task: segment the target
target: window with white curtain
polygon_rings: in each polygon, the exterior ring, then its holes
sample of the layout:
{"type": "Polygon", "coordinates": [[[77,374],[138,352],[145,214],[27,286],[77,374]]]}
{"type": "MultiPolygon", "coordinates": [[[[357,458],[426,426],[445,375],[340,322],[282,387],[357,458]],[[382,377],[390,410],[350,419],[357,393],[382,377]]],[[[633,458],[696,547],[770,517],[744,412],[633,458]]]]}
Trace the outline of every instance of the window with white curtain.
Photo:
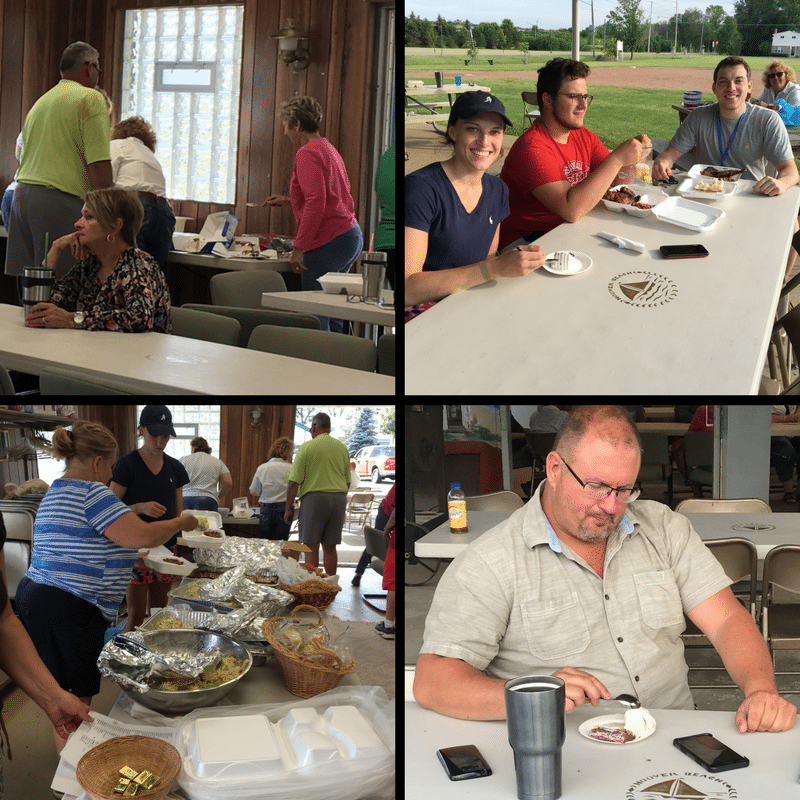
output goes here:
{"type": "Polygon", "coordinates": [[[140,115],[154,127],[158,138],[155,154],[163,168],[169,198],[231,205],[235,200],[236,165],[243,17],[243,5],[204,6],[126,10],[120,119],[140,115]]]}

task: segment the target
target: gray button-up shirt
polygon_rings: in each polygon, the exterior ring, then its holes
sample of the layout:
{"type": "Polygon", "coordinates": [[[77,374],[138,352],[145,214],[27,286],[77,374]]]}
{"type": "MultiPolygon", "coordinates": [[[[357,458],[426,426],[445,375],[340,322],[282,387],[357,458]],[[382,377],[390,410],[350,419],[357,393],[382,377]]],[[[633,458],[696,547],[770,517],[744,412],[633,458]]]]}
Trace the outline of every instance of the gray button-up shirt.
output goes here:
{"type": "Polygon", "coordinates": [[[608,539],[603,579],[558,538],[541,510],[541,487],[526,506],[476,540],[454,560],[441,579],[429,613],[421,652],[460,659],[495,678],[508,679],[525,674],[548,674],[568,666],[594,674],[614,695],[633,692],[646,708],[693,708],[681,635],[685,627],[684,614],[732,582],[684,516],[655,501],[634,501],[608,539]]]}

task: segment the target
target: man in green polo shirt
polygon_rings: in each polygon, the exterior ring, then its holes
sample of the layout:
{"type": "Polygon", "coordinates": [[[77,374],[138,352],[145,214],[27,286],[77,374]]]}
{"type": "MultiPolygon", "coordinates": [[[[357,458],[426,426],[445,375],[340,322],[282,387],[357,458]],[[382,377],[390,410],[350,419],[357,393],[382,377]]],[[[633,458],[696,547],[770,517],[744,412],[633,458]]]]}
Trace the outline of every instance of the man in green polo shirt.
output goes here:
{"type": "Polygon", "coordinates": [[[300,540],[312,550],[304,556],[306,562],[315,567],[319,566],[319,546],[322,545],[324,571],[330,575],[336,574],[338,561],[336,546],[341,543],[342,529],[344,524],[348,491],[350,483],[350,458],[346,446],[330,436],[331,421],[328,415],[322,412],[313,417],[311,431],[312,439],[300,446],[292,465],[287,492],[285,519],[288,524],[292,523],[294,498],[299,494],[302,501],[299,519],[300,540]]]}
{"type": "MultiPolygon", "coordinates": [[[[89,190],[114,186],[110,158],[110,116],[105,99],[96,89],[100,74],[98,51],[85,42],[76,42],[65,48],[60,61],[61,81],[38,100],[27,114],[22,133],[24,145],[10,217],[5,272],[9,275],[21,275],[24,266],[40,265],[46,256],[44,249],[47,233],[51,244],[60,237],[74,232],[74,223],[80,218],[84,196],[89,190]]],[[[61,277],[76,263],[68,247],[59,259],[55,277],[61,277]]]]}

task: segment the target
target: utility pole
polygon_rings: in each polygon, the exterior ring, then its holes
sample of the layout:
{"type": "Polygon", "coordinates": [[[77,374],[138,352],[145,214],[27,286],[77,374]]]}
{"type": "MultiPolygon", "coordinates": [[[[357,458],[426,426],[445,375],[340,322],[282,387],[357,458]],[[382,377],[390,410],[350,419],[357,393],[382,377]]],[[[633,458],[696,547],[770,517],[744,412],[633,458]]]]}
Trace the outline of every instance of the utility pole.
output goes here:
{"type": "Polygon", "coordinates": [[[592,32],[592,56],[595,57],[595,36],[594,13],[594,0],[592,0],[591,6],[592,32]]]}
{"type": "Polygon", "coordinates": [[[677,55],[677,40],[678,18],[678,0],[676,0],[675,29],[675,34],[674,51],[677,55]]]}

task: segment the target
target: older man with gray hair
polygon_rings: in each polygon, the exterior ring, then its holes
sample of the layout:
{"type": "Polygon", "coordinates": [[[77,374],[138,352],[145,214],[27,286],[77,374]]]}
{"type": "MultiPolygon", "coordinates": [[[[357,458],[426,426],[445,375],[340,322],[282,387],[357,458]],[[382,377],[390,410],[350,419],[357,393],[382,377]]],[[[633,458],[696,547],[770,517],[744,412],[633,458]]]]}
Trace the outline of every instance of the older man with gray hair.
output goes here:
{"type": "Polygon", "coordinates": [[[330,436],[331,425],[330,416],[320,411],[313,417],[311,430],[312,440],[301,445],[295,457],[289,477],[286,502],[285,521],[291,525],[293,514],[293,504],[297,492],[302,500],[299,521],[300,541],[309,546],[311,552],[306,554],[305,561],[312,566],[319,567],[319,546],[322,545],[324,570],[329,575],[336,574],[338,562],[336,546],[340,544],[345,517],[348,490],[350,485],[350,458],[346,445],[330,436]]]}
{"type": "MultiPolygon", "coordinates": [[[[89,190],[113,187],[110,153],[110,119],[105,99],[96,88],[101,74],[98,51],[86,42],[74,42],[63,51],[59,67],[62,78],[58,84],[40,98],[28,113],[23,128],[24,146],[11,210],[5,274],[20,275],[24,266],[40,265],[46,257],[45,240],[47,233],[51,242],[74,231],[74,223],[81,217],[82,198],[89,190]]],[[[56,277],[61,277],[76,263],[68,248],[60,257],[56,269],[56,277]]]]}

